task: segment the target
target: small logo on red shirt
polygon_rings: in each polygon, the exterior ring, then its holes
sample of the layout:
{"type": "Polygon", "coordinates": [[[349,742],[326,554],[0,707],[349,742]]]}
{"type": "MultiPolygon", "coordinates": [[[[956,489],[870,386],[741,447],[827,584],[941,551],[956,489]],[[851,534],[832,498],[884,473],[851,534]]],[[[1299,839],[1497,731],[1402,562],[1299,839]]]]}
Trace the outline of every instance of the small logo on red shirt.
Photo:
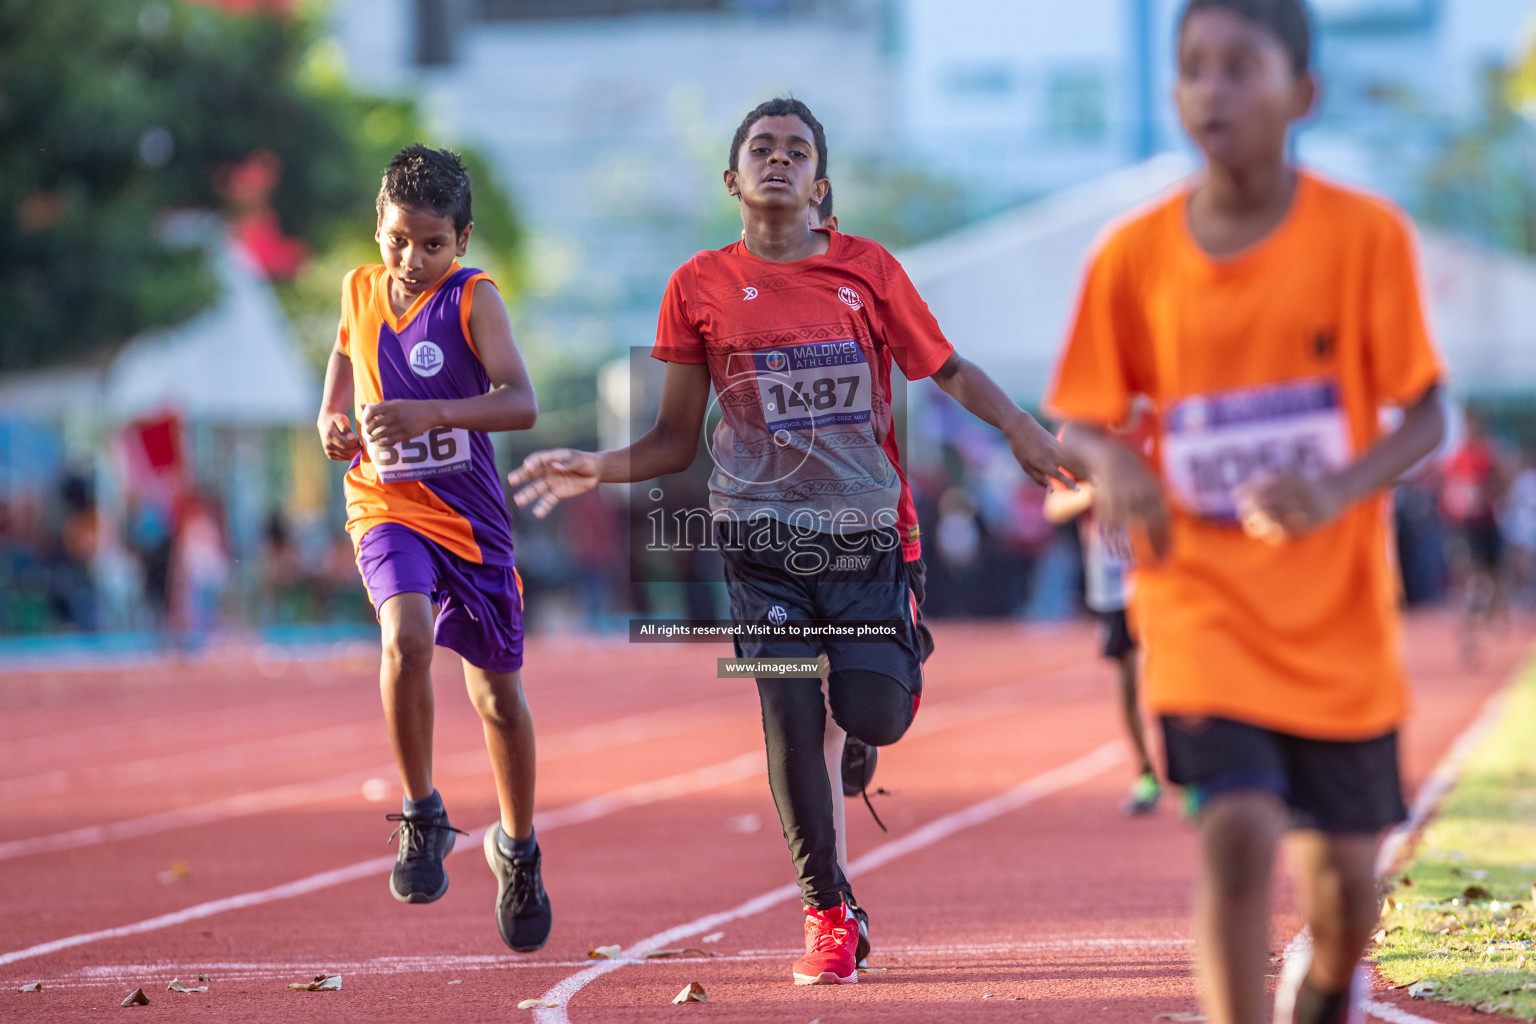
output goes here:
{"type": "Polygon", "coordinates": [[[846,286],[840,288],[838,294],[839,299],[853,309],[858,310],[862,308],[862,299],[856,290],[846,286]]]}
{"type": "Polygon", "coordinates": [[[742,289],[744,296],[744,301],[750,301],[758,297],[759,293],[758,289],[756,287],[748,286],[742,289]]]}

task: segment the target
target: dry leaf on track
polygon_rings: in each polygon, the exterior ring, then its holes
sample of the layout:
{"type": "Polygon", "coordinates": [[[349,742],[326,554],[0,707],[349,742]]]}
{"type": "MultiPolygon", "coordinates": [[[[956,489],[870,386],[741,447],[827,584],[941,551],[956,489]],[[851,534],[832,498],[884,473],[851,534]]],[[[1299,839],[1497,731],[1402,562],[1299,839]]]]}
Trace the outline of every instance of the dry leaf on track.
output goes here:
{"type": "Polygon", "coordinates": [[[589,959],[617,959],[621,953],[621,946],[615,944],[601,946],[589,951],[587,955],[589,959]]]}
{"type": "Polygon", "coordinates": [[[672,1001],[673,1004],[680,1004],[692,1002],[704,1003],[710,1001],[702,985],[697,982],[689,982],[672,1001]]]}
{"type": "Polygon", "coordinates": [[[296,990],[319,991],[339,991],[342,987],[342,979],[340,975],[333,975],[319,974],[310,983],[289,983],[288,988],[296,990]]]}
{"type": "Polygon", "coordinates": [[[517,1009],[555,1008],[560,1004],[548,1002],[541,999],[525,999],[517,1004],[517,1009]]]}
{"type": "Polygon", "coordinates": [[[1409,986],[1407,992],[1410,998],[1425,999],[1432,997],[1438,991],[1438,983],[1431,981],[1419,981],[1409,986]]]}
{"type": "Polygon", "coordinates": [[[197,974],[197,979],[199,982],[206,983],[211,981],[211,978],[208,974],[202,973],[197,974]]]}
{"type": "Polygon", "coordinates": [[[149,1005],[150,1001],[141,988],[137,988],[119,1004],[123,1007],[128,1007],[140,1005],[149,1005]]]}
{"type": "Polygon", "coordinates": [[[714,943],[720,941],[724,936],[726,932],[720,931],[702,937],[700,941],[703,943],[714,943]]]}
{"type": "Polygon", "coordinates": [[[162,884],[172,884],[182,882],[190,882],[192,878],[192,872],[187,862],[178,859],[173,861],[167,870],[158,872],[157,877],[162,884]]]}
{"type": "Polygon", "coordinates": [[[882,967],[858,967],[857,971],[862,974],[867,973],[881,973],[888,972],[890,968],[882,967]]]}
{"type": "Polygon", "coordinates": [[[205,993],[209,991],[208,985],[204,985],[193,987],[189,987],[178,978],[171,981],[167,986],[167,991],[187,993],[205,993]]]}
{"type": "Polygon", "coordinates": [[[34,982],[19,987],[18,992],[40,992],[43,990],[43,986],[41,982],[34,982]]]}
{"type": "Polygon", "coordinates": [[[644,954],[642,959],[661,959],[680,958],[692,956],[697,957],[712,957],[720,955],[695,947],[690,947],[682,949],[672,949],[660,950],[644,954]]]}
{"type": "Polygon", "coordinates": [[[1155,1015],[1154,1020],[1159,1021],[1182,1022],[1197,1022],[1206,1021],[1207,1019],[1204,1015],[1193,1012],[1166,1012],[1155,1015]]]}

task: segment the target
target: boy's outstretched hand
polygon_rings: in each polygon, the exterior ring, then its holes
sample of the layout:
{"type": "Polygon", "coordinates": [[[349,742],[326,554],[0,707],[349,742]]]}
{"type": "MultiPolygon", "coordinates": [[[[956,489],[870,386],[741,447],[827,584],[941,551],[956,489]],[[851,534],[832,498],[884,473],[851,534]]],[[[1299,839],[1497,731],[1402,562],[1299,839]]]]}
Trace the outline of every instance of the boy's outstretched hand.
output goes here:
{"type": "Polygon", "coordinates": [[[1236,492],[1239,516],[1245,531],[1249,536],[1277,544],[1323,527],[1339,516],[1347,505],[1347,500],[1332,478],[1311,479],[1292,474],[1258,477],[1240,486],[1236,492]]]}
{"type": "Polygon", "coordinates": [[[322,415],[317,424],[323,448],[327,457],[335,461],[349,461],[360,451],[360,442],[357,434],[353,431],[350,419],[345,413],[338,412],[322,415]]]}
{"type": "Polygon", "coordinates": [[[1089,478],[1087,467],[1076,455],[1065,449],[1058,439],[1042,427],[1032,417],[1024,416],[1004,431],[1013,455],[1020,466],[1037,484],[1048,487],[1053,479],[1069,490],[1077,490],[1077,480],[1089,478]]]}
{"type": "Polygon", "coordinates": [[[1091,476],[1096,492],[1094,513],[1101,528],[1107,534],[1116,533],[1124,535],[1135,526],[1143,528],[1154,555],[1160,560],[1167,555],[1170,537],[1169,514],[1161,484],[1142,458],[1121,444],[1109,440],[1102,447],[1102,464],[1091,476]]]}
{"type": "Polygon", "coordinates": [[[521,508],[530,508],[536,517],[543,518],[563,499],[574,497],[591,490],[599,483],[600,461],[596,454],[571,449],[555,449],[535,452],[529,455],[520,467],[508,475],[508,482],[514,489],[514,501],[521,508]]]}

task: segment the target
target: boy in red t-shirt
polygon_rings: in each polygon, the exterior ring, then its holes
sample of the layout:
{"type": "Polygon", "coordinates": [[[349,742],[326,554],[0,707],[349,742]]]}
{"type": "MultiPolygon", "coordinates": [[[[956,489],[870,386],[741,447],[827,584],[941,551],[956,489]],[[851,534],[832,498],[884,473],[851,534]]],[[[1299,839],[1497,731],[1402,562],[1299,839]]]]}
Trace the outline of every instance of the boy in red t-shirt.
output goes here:
{"type": "Polygon", "coordinates": [[[1351,983],[1379,913],[1373,867],[1380,832],[1403,818],[1395,735],[1406,708],[1393,568],[1388,559],[1384,489],[1435,447],[1444,429],[1437,394],[1442,372],[1424,321],[1409,223],[1386,201],[1340,187],[1292,166],[1286,158],[1289,127],[1311,109],[1310,26],[1302,0],[1189,0],[1179,23],[1177,98],[1182,125],[1206,158],[1204,171],[1110,232],[1093,258],[1048,404],[1068,422],[1063,439],[1089,461],[1097,514],[1109,530],[1135,525],[1156,556],[1138,560],[1132,610],[1147,651],[1144,685],[1148,707],[1162,718],[1168,777],[1198,797],[1202,869],[1196,907],[1197,961],[1206,1015],[1218,1024],[1258,1024],[1271,1018],[1265,1001],[1271,865],[1285,832],[1312,953],[1287,965],[1273,1019],[1284,1024],[1336,1024],[1361,1018],[1351,983]],[[1155,448],[1149,460],[1111,437],[1139,395],[1155,412],[1155,448]],[[1405,412],[1395,431],[1381,429],[1384,405],[1405,412]]]}
{"type": "Polygon", "coordinates": [[[732,141],[724,185],[739,200],[745,229],[741,242],[699,254],[673,274],[663,299],[653,356],[668,363],[657,425],[630,447],[600,454],[561,450],[532,454],[510,478],[518,503],[544,515],[558,502],[604,482],[642,481],[682,471],[692,464],[713,385],[722,418],[712,437],[710,501],[735,621],[742,626],[816,621],[895,623],[896,635],[871,641],[768,639],[738,633],[737,655],[754,659],[826,657],[828,678],[758,676],[769,779],[806,905],[806,952],[792,968],[796,984],[854,983],[862,922],[848,904],[852,889],[837,862],[832,783],[823,757],[827,706],[842,729],[872,745],[890,744],[904,735],[917,709],[922,683],[922,653],[911,568],[920,552],[915,508],[901,467],[892,420],[891,363],[911,379],[929,377],[975,415],[1004,431],[1021,466],[1038,481],[1066,477],[1061,446],[978,368],[956,354],[897,261],[876,242],[810,226],[809,208],[825,199],[827,154],[823,127],[799,100],[771,100],[746,115],[732,141]]]}

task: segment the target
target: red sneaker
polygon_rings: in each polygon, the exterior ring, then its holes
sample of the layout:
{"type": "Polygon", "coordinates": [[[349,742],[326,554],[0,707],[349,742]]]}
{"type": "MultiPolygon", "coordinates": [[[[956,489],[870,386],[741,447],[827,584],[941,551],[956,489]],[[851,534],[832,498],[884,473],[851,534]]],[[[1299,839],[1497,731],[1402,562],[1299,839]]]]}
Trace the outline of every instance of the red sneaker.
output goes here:
{"type": "Polygon", "coordinates": [[[806,953],[793,966],[795,985],[832,984],[851,984],[859,982],[855,954],[859,934],[857,920],[844,903],[825,911],[808,906],[804,907],[807,918],[805,929],[806,953]]]}

